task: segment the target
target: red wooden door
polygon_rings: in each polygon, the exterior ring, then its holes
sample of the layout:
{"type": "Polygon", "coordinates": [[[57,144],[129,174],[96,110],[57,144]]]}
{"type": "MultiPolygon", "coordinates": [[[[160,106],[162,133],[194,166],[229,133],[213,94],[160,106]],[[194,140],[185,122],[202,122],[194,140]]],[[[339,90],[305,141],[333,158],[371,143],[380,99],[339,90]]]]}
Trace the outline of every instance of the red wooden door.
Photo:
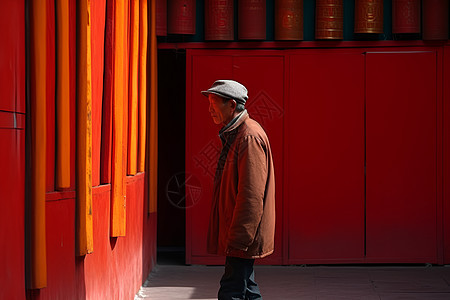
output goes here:
{"type": "Polygon", "coordinates": [[[206,249],[206,241],[212,196],[212,185],[217,162],[217,158],[221,148],[218,132],[221,127],[213,123],[208,112],[209,101],[199,92],[209,88],[216,79],[234,79],[244,84],[249,89],[249,99],[246,105],[250,116],[262,124],[268,135],[271,143],[275,166],[277,207],[277,222],[275,242],[275,253],[260,262],[268,264],[282,264],[282,219],[283,131],[284,57],[266,52],[261,56],[248,56],[245,51],[214,51],[215,55],[211,55],[208,51],[188,51],[187,60],[186,148],[186,215],[186,263],[203,264],[222,264],[224,258],[208,255],[206,249]]]}
{"type": "MultiPolygon", "coordinates": [[[[436,68],[436,51],[367,52],[363,49],[322,50],[280,51],[206,50],[189,50],[187,57],[186,156],[186,256],[187,263],[210,264],[223,263],[222,258],[210,256],[206,251],[206,240],[212,191],[212,184],[218,156],[221,146],[217,134],[220,127],[213,124],[208,113],[208,102],[199,92],[206,89],[218,78],[231,78],[241,82],[249,88],[248,111],[253,118],[260,122],[268,134],[274,155],[277,186],[277,225],[275,254],[262,262],[269,264],[378,262],[441,262],[438,249],[443,243],[439,229],[443,222],[439,215],[443,207],[446,213],[449,205],[440,205],[437,185],[442,175],[437,167],[443,158],[439,151],[439,108],[437,100],[439,72],[436,68]]],[[[444,197],[447,184],[444,180],[444,197]]]]}
{"type": "Polygon", "coordinates": [[[437,198],[437,173],[436,164],[437,156],[436,115],[437,111],[436,104],[436,52],[394,52],[375,53],[371,52],[366,54],[366,164],[367,168],[366,189],[366,253],[368,262],[437,262],[437,236],[436,232],[437,198]]]}
{"type": "Polygon", "coordinates": [[[213,123],[209,113],[209,101],[199,92],[209,88],[216,79],[232,79],[232,57],[227,55],[194,55],[190,56],[188,51],[187,59],[186,132],[186,201],[186,263],[199,264],[213,264],[222,263],[219,259],[207,254],[206,245],[214,175],[221,145],[218,137],[219,127],[213,123]]]}
{"type": "Polygon", "coordinates": [[[364,257],[364,56],[357,52],[327,51],[313,51],[308,54],[290,56],[289,90],[286,127],[286,192],[287,238],[289,263],[342,262],[362,261],[364,257]]]}
{"type": "Polygon", "coordinates": [[[275,248],[274,253],[261,261],[256,261],[266,264],[282,264],[282,233],[283,175],[283,151],[284,145],[283,122],[285,113],[284,108],[284,55],[280,56],[237,56],[233,57],[233,78],[246,86],[249,92],[249,98],[246,104],[247,109],[251,118],[255,119],[264,129],[269,138],[274,162],[276,187],[276,215],[275,248]]]}

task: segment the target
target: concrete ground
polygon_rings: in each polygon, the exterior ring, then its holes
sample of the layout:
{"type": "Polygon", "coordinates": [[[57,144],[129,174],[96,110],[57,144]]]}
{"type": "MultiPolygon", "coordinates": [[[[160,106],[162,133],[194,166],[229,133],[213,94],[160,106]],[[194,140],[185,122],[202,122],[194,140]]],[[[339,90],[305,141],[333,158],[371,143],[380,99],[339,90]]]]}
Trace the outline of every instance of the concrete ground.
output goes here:
{"type": "MultiPolygon", "coordinates": [[[[428,300],[441,299],[450,299],[450,267],[417,265],[413,266],[366,266],[255,266],[255,278],[259,285],[264,299],[269,300],[312,299],[375,299],[389,300],[394,299],[424,299],[428,300]]],[[[223,273],[223,267],[214,266],[157,265],[145,284],[140,289],[135,299],[167,300],[176,299],[200,299],[205,300],[216,299],[220,278],[223,273]]]]}

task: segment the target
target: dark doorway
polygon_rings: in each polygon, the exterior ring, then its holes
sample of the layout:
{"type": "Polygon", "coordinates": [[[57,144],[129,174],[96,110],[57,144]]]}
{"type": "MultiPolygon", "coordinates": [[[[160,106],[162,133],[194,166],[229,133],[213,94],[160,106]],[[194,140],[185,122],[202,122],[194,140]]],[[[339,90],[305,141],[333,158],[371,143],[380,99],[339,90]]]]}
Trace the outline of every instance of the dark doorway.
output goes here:
{"type": "Polygon", "coordinates": [[[158,144],[158,210],[157,233],[158,264],[185,264],[185,226],[184,189],[183,182],[185,167],[185,108],[186,56],[185,51],[173,50],[159,50],[158,55],[158,135],[159,139],[158,144]]]}

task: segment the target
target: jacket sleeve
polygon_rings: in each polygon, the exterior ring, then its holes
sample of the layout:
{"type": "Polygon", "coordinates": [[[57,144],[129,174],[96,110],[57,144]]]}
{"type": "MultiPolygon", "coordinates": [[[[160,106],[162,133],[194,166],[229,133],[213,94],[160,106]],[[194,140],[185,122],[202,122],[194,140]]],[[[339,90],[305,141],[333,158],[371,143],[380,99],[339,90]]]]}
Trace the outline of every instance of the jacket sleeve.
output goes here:
{"type": "Polygon", "coordinates": [[[228,234],[228,248],[236,249],[246,251],[253,241],[260,223],[263,212],[263,205],[267,177],[266,154],[266,150],[262,142],[258,137],[252,136],[244,137],[239,147],[238,160],[238,188],[235,206],[228,234]]]}

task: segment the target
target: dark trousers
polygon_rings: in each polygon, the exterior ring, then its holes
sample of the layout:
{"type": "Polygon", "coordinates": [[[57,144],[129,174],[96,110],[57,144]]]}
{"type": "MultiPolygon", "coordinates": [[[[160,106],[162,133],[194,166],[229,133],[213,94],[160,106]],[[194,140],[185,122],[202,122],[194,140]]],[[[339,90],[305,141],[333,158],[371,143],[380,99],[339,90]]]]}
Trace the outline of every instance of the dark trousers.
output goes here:
{"type": "Polygon", "coordinates": [[[246,259],[234,257],[226,257],[225,268],[225,272],[220,282],[221,286],[218,293],[218,300],[237,300],[239,299],[246,300],[254,299],[263,300],[258,286],[254,279],[254,271],[253,267],[254,263],[254,259],[246,259]]]}

